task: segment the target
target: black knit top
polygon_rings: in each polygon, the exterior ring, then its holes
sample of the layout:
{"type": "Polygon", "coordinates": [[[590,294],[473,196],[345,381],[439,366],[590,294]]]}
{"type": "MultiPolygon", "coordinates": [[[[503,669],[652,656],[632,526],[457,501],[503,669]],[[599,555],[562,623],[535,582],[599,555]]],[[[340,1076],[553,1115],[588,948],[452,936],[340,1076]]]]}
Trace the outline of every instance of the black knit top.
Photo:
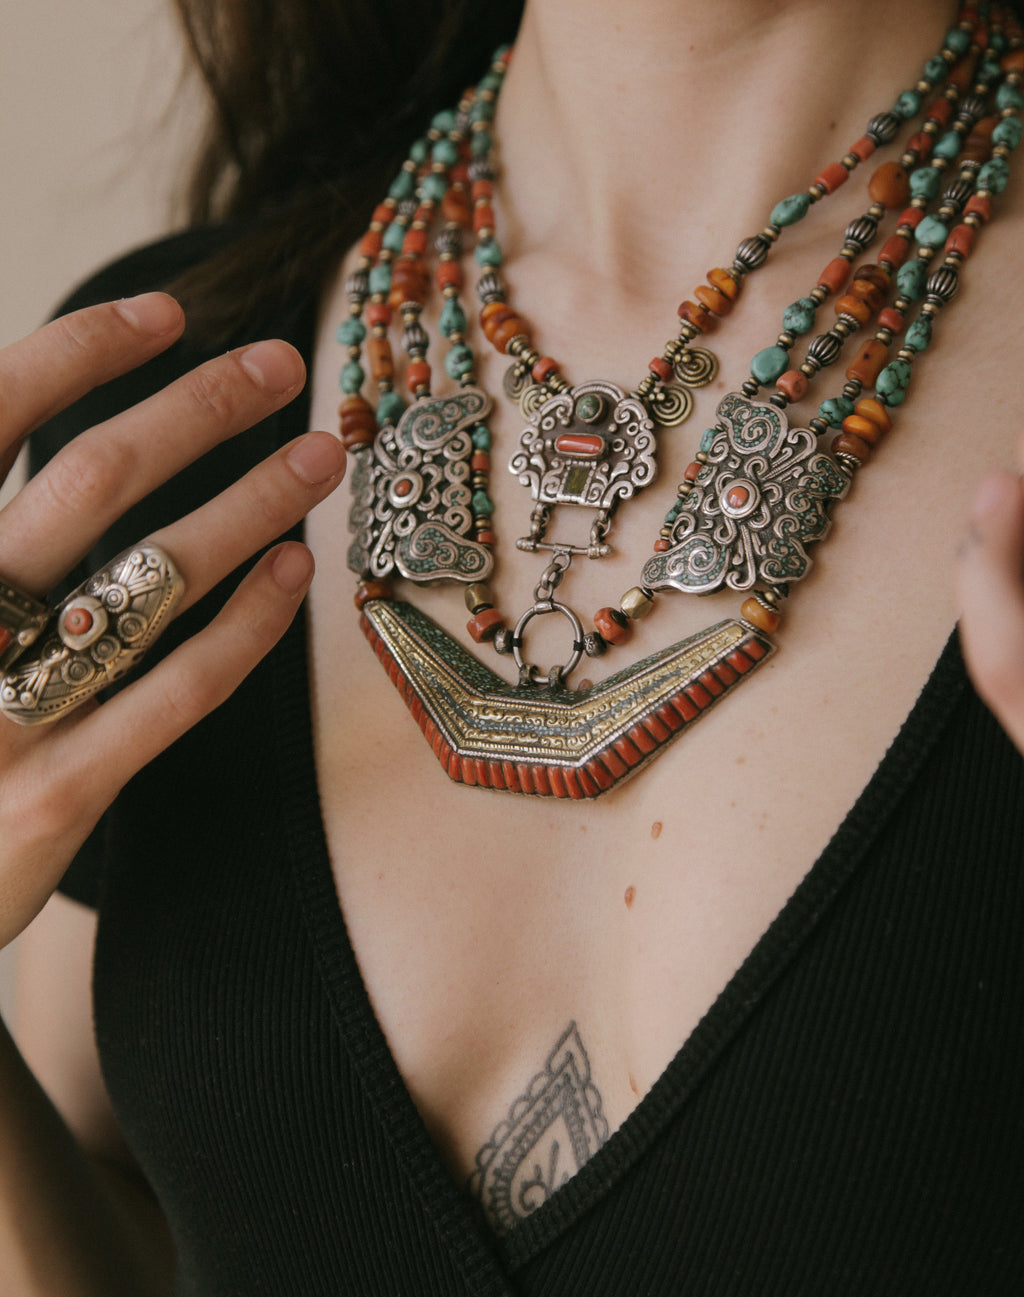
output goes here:
{"type": "MultiPolygon", "coordinates": [[[[95,973],[96,1024],[106,1078],[125,1135],[164,1206],[180,1250],[179,1294],[203,1297],[1001,1297],[1024,1293],[1024,939],[1024,764],[968,685],[955,639],[949,643],[897,740],[818,862],[640,1106],[571,1181],[503,1240],[491,1237],[434,1148],[385,1043],[363,987],[336,898],[316,797],[303,623],[299,618],[274,654],[216,714],[138,776],[89,840],[63,886],[100,911],[95,973]]],[[[276,445],[305,429],[301,401],[205,459],[130,513],[89,562],[93,566],[220,488],[276,445]]],[[[187,343],[89,398],[36,436],[37,462],[83,426],[135,400],[205,357],[187,343]]],[[[143,251],[98,276],[70,305],[157,287],[220,236],[197,232],[143,251]]],[[[259,326],[310,353],[315,303],[299,300],[259,326]]],[[[166,634],[165,651],[210,611],[204,600],[166,634]]]]}

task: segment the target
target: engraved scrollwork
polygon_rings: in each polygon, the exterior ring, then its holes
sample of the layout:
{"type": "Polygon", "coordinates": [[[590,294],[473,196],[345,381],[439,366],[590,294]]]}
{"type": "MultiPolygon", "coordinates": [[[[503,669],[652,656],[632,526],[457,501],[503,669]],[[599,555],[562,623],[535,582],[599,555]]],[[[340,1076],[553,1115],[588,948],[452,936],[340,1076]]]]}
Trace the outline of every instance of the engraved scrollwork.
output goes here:
{"type": "Polygon", "coordinates": [[[808,429],[790,428],[784,414],[773,406],[756,403],[734,393],[723,399],[718,410],[719,421],[705,453],[706,460],[675,520],[668,550],[654,555],[643,567],[643,583],[651,589],[673,588],[692,593],[708,593],[723,586],[746,591],[759,582],[775,586],[788,585],[805,577],[813,563],[806,549],[825,535],[831,525],[830,506],[847,493],[850,482],[808,429]]]}

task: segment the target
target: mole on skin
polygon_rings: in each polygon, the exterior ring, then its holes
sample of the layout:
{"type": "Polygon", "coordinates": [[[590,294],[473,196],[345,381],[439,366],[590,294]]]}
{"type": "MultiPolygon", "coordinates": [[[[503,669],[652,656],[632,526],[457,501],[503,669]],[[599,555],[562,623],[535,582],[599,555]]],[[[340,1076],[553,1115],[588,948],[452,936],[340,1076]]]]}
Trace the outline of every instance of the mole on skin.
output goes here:
{"type": "Polygon", "coordinates": [[[635,889],[632,885],[627,887],[624,897],[625,903],[627,908],[631,908],[634,902],[635,896],[635,889]]]}
{"type": "Polygon", "coordinates": [[[651,835],[652,839],[656,839],[660,836],[663,827],[662,822],[657,821],[652,824],[651,831],[651,835]]]}

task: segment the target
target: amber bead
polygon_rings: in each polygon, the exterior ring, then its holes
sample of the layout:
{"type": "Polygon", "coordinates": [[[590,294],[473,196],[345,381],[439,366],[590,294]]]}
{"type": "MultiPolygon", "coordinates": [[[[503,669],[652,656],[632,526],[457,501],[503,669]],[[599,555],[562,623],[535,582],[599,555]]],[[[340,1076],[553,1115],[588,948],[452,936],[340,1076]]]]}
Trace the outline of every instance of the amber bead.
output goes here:
{"type": "Polygon", "coordinates": [[[910,241],[895,233],[887,239],[880,250],[879,257],[880,262],[886,263],[894,268],[899,268],[908,257],[911,245],[910,241]]]}
{"type": "Polygon", "coordinates": [[[871,454],[871,449],[867,442],[857,435],[844,431],[835,438],[832,444],[832,451],[837,454],[842,453],[855,457],[862,465],[869,461],[871,454]]]}
{"type": "Polygon", "coordinates": [[[877,339],[867,339],[861,346],[846,371],[846,378],[853,380],[858,380],[866,387],[871,387],[887,360],[888,350],[885,344],[877,339]]]}
{"type": "Polygon", "coordinates": [[[861,301],[868,307],[872,314],[881,309],[885,302],[885,292],[869,280],[862,278],[858,275],[853,281],[849,289],[849,294],[861,301]]]}
{"type": "Polygon", "coordinates": [[[463,284],[463,272],[460,264],[457,260],[439,261],[436,272],[436,283],[442,291],[447,287],[461,288],[463,284]]]}
{"type": "Polygon", "coordinates": [[[504,353],[508,345],[514,337],[526,333],[526,325],[518,316],[513,317],[503,320],[495,326],[489,337],[493,345],[500,353],[504,353]]]}
{"type": "Polygon", "coordinates": [[[632,627],[626,617],[617,609],[609,607],[604,607],[594,614],[593,618],[595,629],[605,640],[614,645],[620,645],[628,641],[632,635],[632,627]]]}
{"type": "Polygon", "coordinates": [[[882,434],[882,429],[872,421],[855,413],[844,419],[841,425],[843,433],[852,434],[870,445],[874,445],[882,434]]]}
{"type": "Polygon", "coordinates": [[[499,611],[493,608],[486,608],[473,616],[467,623],[467,630],[476,643],[480,643],[492,641],[505,622],[499,611]]]}
{"type": "Polygon", "coordinates": [[[965,142],[960,161],[965,162],[974,162],[983,164],[990,159],[992,151],[992,144],[990,139],[974,131],[965,142]]]}
{"type": "Polygon", "coordinates": [[[480,311],[481,326],[485,327],[490,320],[507,317],[514,313],[504,300],[495,300],[485,304],[480,311]]]}
{"type": "Polygon", "coordinates": [[[840,292],[846,282],[851,270],[850,264],[845,258],[838,257],[831,260],[818,277],[817,285],[826,289],[830,295],[840,292]]]}
{"type": "Polygon", "coordinates": [[[464,228],[470,228],[472,224],[473,210],[469,197],[464,190],[451,188],[446,193],[442,201],[442,216],[445,222],[458,225],[464,228]]]}
{"type": "Polygon", "coordinates": [[[956,252],[966,259],[972,250],[976,236],[976,232],[971,226],[964,224],[958,224],[951,232],[946,242],[944,250],[945,253],[956,252]]]}
{"type": "Polygon", "coordinates": [[[876,424],[882,433],[888,433],[891,429],[892,421],[887,409],[881,402],[874,398],[866,397],[857,402],[854,408],[856,414],[876,424]]]}
{"type": "Polygon", "coordinates": [[[814,179],[814,185],[822,187],[826,194],[831,194],[843,184],[849,177],[849,170],[839,161],[830,164],[814,179]]]}
{"type": "Polygon", "coordinates": [[[700,285],[694,290],[695,298],[715,316],[722,317],[728,315],[732,308],[732,301],[723,293],[716,288],[705,285],[700,285]]]}
{"type": "Polygon", "coordinates": [[[975,60],[969,56],[957,62],[947,74],[947,83],[955,87],[961,95],[965,94],[972,82],[975,60]]]}
{"type": "Polygon", "coordinates": [[[368,601],[376,599],[390,599],[392,595],[391,587],[386,583],[379,581],[363,581],[357,586],[354,597],[355,606],[360,610],[368,601]]]}
{"type": "Polygon", "coordinates": [[[890,210],[904,206],[910,198],[909,178],[906,169],[897,162],[890,161],[880,165],[871,176],[868,187],[868,193],[872,200],[883,205],[890,210]]]}
{"type": "Polygon", "coordinates": [[[687,299],[678,308],[678,314],[679,318],[689,323],[702,332],[708,331],[714,323],[714,317],[707,308],[687,299]]]}
{"type": "Polygon", "coordinates": [[[741,616],[759,629],[769,634],[775,631],[780,623],[781,617],[780,613],[765,607],[758,599],[751,597],[744,601],[741,607],[741,616]]]}
{"type": "Polygon", "coordinates": [[[740,284],[729,271],[720,267],[709,270],[706,277],[713,287],[723,294],[733,303],[737,300],[740,290],[740,284]]]}
{"type": "Polygon", "coordinates": [[[406,376],[407,386],[412,393],[416,393],[420,387],[429,387],[431,376],[431,367],[427,362],[419,360],[411,362],[408,366],[406,376]]]}
{"type": "Polygon", "coordinates": [[[796,402],[802,399],[807,392],[808,384],[808,377],[798,369],[793,369],[787,371],[780,376],[776,384],[777,389],[791,401],[796,402]]]}
{"type": "Polygon", "coordinates": [[[649,362],[648,368],[651,373],[664,382],[669,382],[673,376],[673,372],[672,365],[662,357],[656,357],[649,362]]]}
{"type": "Polygon", "coordinates": [[[367,344],[367,355],[372,376],[376,380],[393,378],[394,369],[392,352],[389,340],[385,337],[371,336],[367,344]]]}
{"type": "Polygon", "coordinates": [[[372,442],[377,431],[376,419],[372,408],[365,399],[357,395],[349,395],[339,405],[340,434],[343,444],[349,449],[372,442]]]}
{"type": "Polygon", "coordinates": [[[887,290],[891,281],[891,275],[883,266],[869,263],[858,267],[855,272],[855,280],[865,280],[882,290],[887,290]]]}
{"type": "Polygon", "coordinates": [[[849,293],[837,299],[834,310],[837,316],[843,314],[851,317],[862,325],[866,325],[870,320],[873,312],[870,306],[859,298],[849,293]]]}
{"type": "Polygon", "coordinates": [[[1004,72],[1009,73],[1013,72],[1024,73],[1024,49],[1015,49],[1004,55],[1000,62],[1000,66],[1004,72]]]}

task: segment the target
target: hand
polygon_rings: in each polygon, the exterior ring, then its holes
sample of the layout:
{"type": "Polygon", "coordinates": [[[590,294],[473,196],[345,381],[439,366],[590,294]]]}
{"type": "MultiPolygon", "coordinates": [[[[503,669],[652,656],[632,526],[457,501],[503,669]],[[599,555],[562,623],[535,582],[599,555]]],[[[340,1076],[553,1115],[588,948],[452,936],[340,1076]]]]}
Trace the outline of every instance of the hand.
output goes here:
{"type": "MultiPolygon", "coordinates": [[[[314,570],[311,553],[301,544],[285,542],[261,558],[211,623],[103,705],[88,702],[58,721],[25,728],[0,714],[0,947],[12,940],[39,911],[95,822],[133,774],[224,700],[283,634],[305,595],[314,570]]],[[[256,343],[205,364],[139,405],[82,434],[69,444],[0,511],[0,578],[34,598],[43,599],[127,508],[203,453],[285,405],[304,385],[304,369],[298,353],[281,341],[256,343]]],[[[0,474],[6,475],[26,434],[89,390],[157,355],[180,336],[184,322],[180,306],[164,294],[152,293],[125,302],[94,307],[66,316],[0,353],[0,474]]],[[[180,613],[241,564],[294,525],[342,480],[345,454],[336,437],[313,431],[268,458],[212,501],[147,538],[171,555],[186,583],[180,613]]]]}
{"type": "Polygon", "coordinates": [[[961,635],[966,663],[979,694],[992,710],[1019,749],[1024,753],[1024,482],[1008,473],[988,475],[979,485],[972,508],[969,531],[958,553],[956,584],[961,613],[961,635]]]}

